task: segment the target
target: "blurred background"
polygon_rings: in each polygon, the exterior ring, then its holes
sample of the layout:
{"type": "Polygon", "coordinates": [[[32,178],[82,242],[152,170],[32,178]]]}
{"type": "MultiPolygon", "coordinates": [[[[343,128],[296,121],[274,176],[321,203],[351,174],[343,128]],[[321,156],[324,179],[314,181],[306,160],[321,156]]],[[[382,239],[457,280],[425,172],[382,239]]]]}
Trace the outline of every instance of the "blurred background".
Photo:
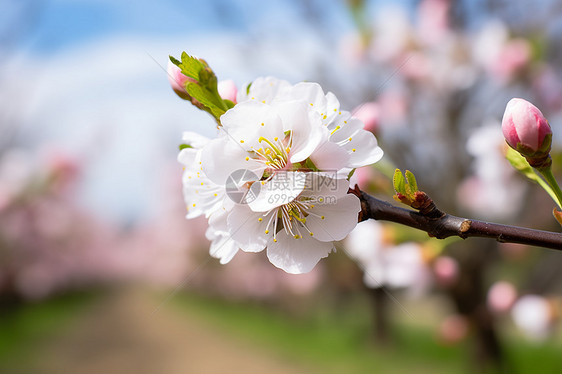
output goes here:
{"type": "Polygon", "coordinates": [[[264,254],[240,253],[226,266],[209,257],[204,220],[186,220],[181,191],[181,166],[175,161],[183,130],[214,136],[213,119],[175,96],[165,73],[169,54],[178,57],[183,50],[207,60],[220,79],[231,79],[242,88],[258,76],[271,75],[293,82],[314,80],[330,91],[376,135],[386,154],[382,162],[355,172],[361,188],[390,201],[393,168],[413,170],[421,187],[448,213],[560,232],[551,214],[554,204],[542,190],[514,172],[506,159],[500,123],[508,99],[521,96],[539,107],[552,124],[554,171],[562,172],[562,6],[559,1],[453,0],[370,1],[366,0],[207,1],[5,0],[0,2],[0,371],[4,373],[217,373],[222,371],[256,373],[466,373],[562,373],[562,336],[558,327],[562,290],[562,255],[554,251],[477,239],[437,241],[413,230],[383,222],[362,222],[327,260],[305,275],[288,275],[269,264],[264,254]]]}

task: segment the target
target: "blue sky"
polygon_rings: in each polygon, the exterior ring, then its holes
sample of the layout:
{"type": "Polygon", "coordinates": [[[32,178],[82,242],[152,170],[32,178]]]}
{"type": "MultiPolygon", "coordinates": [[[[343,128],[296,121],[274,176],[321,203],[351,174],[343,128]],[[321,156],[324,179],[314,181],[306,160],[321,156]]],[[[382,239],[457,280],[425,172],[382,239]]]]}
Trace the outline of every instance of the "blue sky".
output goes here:
{"type": "MultiPolygon", "coordinates": [[[[350,18],[340,0],[315,1],[326,25],[321,36],[313,22],[303,17],[292,1],[252,1],[248,0],[192,1],[167,0],[158,2],[143,0],[132,2],[104,0],[52,0],[32,2],[34,7],[26,10],[20,21],[22,37],[16,40],[16,48],[1,67],[4,94],[8,93],[10,103],[5,102],[6,107],[17,114],[18,144],[29,149],[45,144],[60,148],[87,160],[85,179],[80,192],[82,202],[89,208],[119,222],[128,222],[150,217],[157,208],[161,182],[171,176],[164,171],[177,167],[177,179],[179,184],[181,170],[175,159],[182,131],[197,131],[212,137],[214,132],[213,120],[176,97],[170,88],[164,71],[169,53],[178,56],[183,50],[207,59],[221,79],[233,79],[240,87],[260,75],[274,75],[295,82],[317,76],[315,60],[329,61],[334,73],[341,62],[335,58],[338,40],[353,30],[350,18]]],[[[17,10],[23,2],[8,2],[17,10]]],[[[12,17],[8,7],[4,17],[12,17]]]]}

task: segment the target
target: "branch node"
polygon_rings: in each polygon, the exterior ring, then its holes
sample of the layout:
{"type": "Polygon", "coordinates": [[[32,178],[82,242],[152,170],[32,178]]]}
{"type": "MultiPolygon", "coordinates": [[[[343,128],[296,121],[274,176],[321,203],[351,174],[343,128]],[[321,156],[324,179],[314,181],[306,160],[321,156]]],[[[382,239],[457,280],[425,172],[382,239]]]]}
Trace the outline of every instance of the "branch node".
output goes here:
{"type": "Polygon", "coordinates": [[[472,222],[471,220],[465,219],[461,224],[460,228],[460,232],[459,236],[464,239],[467,237],[466,232],[471,229],[472,222]]]}

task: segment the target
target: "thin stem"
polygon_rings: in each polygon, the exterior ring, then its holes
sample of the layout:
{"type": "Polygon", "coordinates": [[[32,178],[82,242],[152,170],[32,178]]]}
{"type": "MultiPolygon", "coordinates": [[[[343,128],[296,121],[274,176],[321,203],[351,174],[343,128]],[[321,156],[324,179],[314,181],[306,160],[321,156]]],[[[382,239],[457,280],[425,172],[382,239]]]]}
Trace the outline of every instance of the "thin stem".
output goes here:
{"type": "Polygon", "coordinates": [[[562,191],[559,186],[552,172],[551,166],[546,168],[542,168],[538,169],[541,174],[542,174],[546,181],[552,189],[556,197],[555,202],[557,199],[557,202],[558,206],[562,208],[562,191]]]}
{"type": "Polygon", "coordinates": [[[546,182],[543,178],[539,177],[533,180],[535,180],[549,195],[555,203],[556,202],[560,207],[560,203],[558,200],[558,198],[554,190],[550,185],[550,184],[546,182]]]}
{"type": "Polygon", "coordinates": [[[455,236],[465,239],[469,237],[481,237],[494,239],[499,242],[524,244],[554,249],[562,251],[562,233],[551,232],[468,219],[447,214],[439,210],[434,204],[431,209],[420,212],[402,208],[380,200],[356,188],[349,191],[360,198],[362,210],[359,216],[360,221],[371,219],[391,221],[427,232],[431,236],[440,239],[455,236]]]}

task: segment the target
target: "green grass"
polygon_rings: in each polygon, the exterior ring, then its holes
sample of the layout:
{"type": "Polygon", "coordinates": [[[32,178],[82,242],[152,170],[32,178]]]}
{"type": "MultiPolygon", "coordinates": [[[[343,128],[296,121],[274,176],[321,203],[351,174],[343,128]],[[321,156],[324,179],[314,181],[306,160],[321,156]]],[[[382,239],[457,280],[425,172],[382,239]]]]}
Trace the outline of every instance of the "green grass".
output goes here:
{"type": "Polygon", "coordinates": [[[435,340],[434,332],[422,327],[409,327],[395,326],[396,340],[394,345],[383,347],[373,344],[370,333],[371,329],[369,316],[364,313],[369,308],[359,308],[354,304],[348,313],[337,315],[328,311],[303,318],[292,318],[263,306],[230,303],[191,295],[178,297],[175,302],[187,310],[220,329],[234,335],[242,336],[287,358],[308,366],[320,368],[322,373],[413,373],[462,373],[466,364],[462,347],[444,347],[435,340]]]}
{"type": "Polygon", "coordinates": [[[61,327],[66,325],[73,317],[81,312],[94,298],[94,293],[73,293],[56,297],[43,302],[14,305],[0,309],[0,369],[12,366],[19,362],[30,360],[37,345],[56,333],[61,327]]]}
{"type": "MultiPolygon", "coordinates": [[[[470,361],[471,347],[468,341],[455,346],[445,346],[437,341],[435,329],[425,319],[422,313],[416,315],[421,320],[411,319],[397,313],[393,328],[394,344],[384,347],[373,343],[370,333],[372,328],[367,308],[360,304],[349,306],[347,311],[335,313],[328,310],[311,313],[306,317],[294,318],[265,306],[229,302],[192,295],[179,295],[175,300],[176,305],[228,334],[244,338],[277,353],[286,359],[298,362],[306,367],[317,368],[323,373],[465,373],[475,370],[470,361]]],[[[509,360],[509,373],[562,373],[562,344],[553,341],[547,344],[539,345],[520,340],[503,339],[509,360]]],[[[440,317],[434,316],[435,322],[440,317]]]]}

